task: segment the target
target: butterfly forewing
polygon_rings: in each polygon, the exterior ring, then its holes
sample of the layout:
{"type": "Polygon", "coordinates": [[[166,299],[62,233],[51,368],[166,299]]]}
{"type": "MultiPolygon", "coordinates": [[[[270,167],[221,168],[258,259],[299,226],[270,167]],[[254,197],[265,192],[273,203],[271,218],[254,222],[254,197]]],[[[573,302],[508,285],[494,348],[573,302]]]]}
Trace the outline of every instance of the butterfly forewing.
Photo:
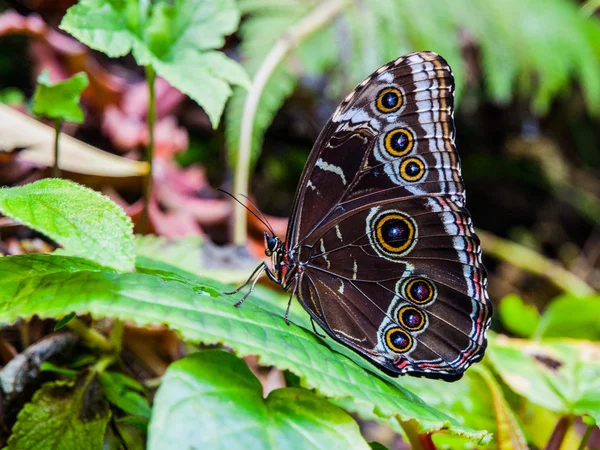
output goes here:
{"type": "Polygon", "coordinates": [[[286,249],[298,263],[297,292],[301,303],[328,334],[394,375],[404,373],[451,379],[457,379],[471,363],[482,358],[485,347],[485,332],[490,322],[491,308],[486,291],[487,280],[478,240],[464,205],[464,189],[454,139],[453,104],[454,83],[450,68],[440,56],[430,52],[418,52],[398,59],[382,67],[359,85],[341,104],[324,128],[313,149],[299,185],[287,236],[286,249]]]}

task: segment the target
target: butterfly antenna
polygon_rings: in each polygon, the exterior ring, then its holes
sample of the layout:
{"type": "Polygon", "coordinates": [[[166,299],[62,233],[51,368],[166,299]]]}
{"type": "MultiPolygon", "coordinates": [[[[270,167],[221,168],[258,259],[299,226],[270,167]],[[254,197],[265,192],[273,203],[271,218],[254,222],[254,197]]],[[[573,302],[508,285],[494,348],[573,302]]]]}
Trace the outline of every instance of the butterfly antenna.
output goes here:
{"type": "Polygon", "coordinates": [[[238,194],[247,200],[255,209],[261,216],[264,220],[263,222],[269,229],[272,235],[276,235],[273,229],[265,215],[260,210],[254,202],[247,196],[243,194],[238,194]]]}
{"type": "MultiPolygon", "coordinates": [[[[264,225],[266,226],[273,236],[275,234],[273,229],[266,219],[264,220],[260,217],[251,209],[246,205],[236,198],[235,196],[228,192],[220,188],[217,188],[217,190],[229,196],[238,203],[246,209],[253,215],[264,225]]],[[[245,196],[244,196],[252,205],[262,215],[262,214],[251,201],[245,196]]]]}

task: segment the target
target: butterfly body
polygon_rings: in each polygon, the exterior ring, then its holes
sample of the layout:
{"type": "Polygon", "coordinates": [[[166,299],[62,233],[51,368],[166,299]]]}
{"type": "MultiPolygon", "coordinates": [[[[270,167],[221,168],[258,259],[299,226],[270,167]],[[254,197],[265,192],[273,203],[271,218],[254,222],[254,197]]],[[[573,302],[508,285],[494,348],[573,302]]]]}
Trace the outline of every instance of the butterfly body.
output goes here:
{"type": "Polygon", "coordinates": [[[392,375],[407,374],[452,380],[459,379],[468,366],[482,358],[486,345],[485,334],[493,312],[486,292],[487,280],[478,239],[465,206],[464,188],[454,141],[453,105],[454,83],[450,68],[441,57],[431,52],[418,52],[397,59],[377,70],[346,97],[325,126],[314,146],[298,186],[285,242],[265,232],[266,255],[272,258],[270,267],[263,267],[271,279],[297,294],[299,301],[312,317],[329,335],[392,375]]]}

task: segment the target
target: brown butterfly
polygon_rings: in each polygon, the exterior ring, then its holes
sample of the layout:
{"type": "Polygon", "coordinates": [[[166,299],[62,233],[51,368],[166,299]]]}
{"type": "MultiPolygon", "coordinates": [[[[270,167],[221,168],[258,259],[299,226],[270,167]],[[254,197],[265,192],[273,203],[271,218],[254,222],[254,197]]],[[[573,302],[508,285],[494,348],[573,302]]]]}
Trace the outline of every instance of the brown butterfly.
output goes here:
{"type": "MultiPolygon", "coordinates": [[[[481,259],[481,248],[465,204],[465,194],[456,147],[453,115],[454,81],[450,67],[443,58],[433,52],[417,52],[399,58],[383,66],[358,85],[339,106],[320,134],[312,150],[298,186],[285,242],[265,231],[266,255],[272,258],[271,267],[265,262],[258,267],[248,281],[257,280],[263,272],[286,290],[291,289],[313,320],[333,338],[392,375],[406,374],[451,380],[457,380],[469,366],[483,357],[492,309],[486,290],[487,278],[481,259]]],[[[237,304],[241,304],[252,289],[237,304]]]]}

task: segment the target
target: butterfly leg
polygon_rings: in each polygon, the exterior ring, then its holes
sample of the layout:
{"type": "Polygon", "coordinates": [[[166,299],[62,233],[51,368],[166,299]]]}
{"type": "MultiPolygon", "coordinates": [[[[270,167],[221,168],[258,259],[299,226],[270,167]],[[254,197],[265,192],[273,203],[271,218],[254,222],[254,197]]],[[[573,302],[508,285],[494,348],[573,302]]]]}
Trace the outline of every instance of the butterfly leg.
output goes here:
{"type": "Polygon", "coordinates": [[[236,289],[234,291],[228,292],[224,292],[225,295],[232,295],[236,294],[242,290],[250,283],[257,273],[257,272],[265,270],[265,265],[267,264],[263,262],[263,263],[256,267],[255,269],[245,283],[244,283],[236,289]]]}
{"type": "Polygon", "coordinates": [[[268,272],[268,267],[265,262],[261,263],[253,272],[246,282],[235,290],[231,292],[227,292],[223,293],[230,296],[239,292],[252,281],[251,287],[250,288],[239,301],[234,304],[235,307],[239,307],[247,298],[253,291],[258,280],[264,271],[267,270],[268,272]]]}
{"type": "Polygon", "coordinates": [[[296,277],[293,289],[289,298],[288,303],[285,314],[285,319],[286,325],[290,326],[289,325],[290,323],[289,320],[289,313],[291,305],[294,295],[295,295],[298,283],[297,280],[297,275],[296,277]]]}
{"type": "Polygon", "coordinates": [[[311,316],[310,318],[312,327],[314,332],[318,337],[322,338],[326,338],[326,336],[322,334],[317,330],[315,326],[315,322],[313,318],[311,316]]]}

